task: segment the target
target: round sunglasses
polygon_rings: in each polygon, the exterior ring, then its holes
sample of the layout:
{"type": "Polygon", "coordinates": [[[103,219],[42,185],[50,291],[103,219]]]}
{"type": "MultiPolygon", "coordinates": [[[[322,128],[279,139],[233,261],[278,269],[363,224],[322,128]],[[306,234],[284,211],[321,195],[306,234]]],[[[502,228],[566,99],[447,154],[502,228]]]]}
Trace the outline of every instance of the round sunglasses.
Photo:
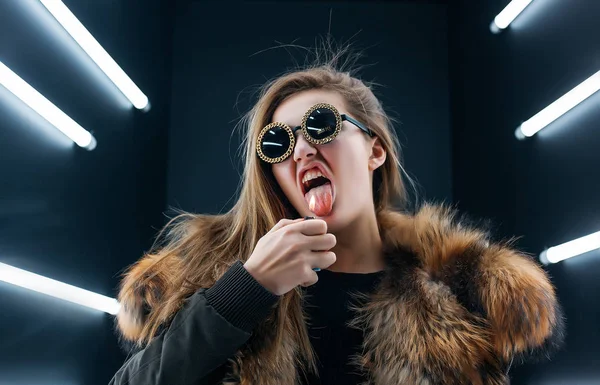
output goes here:
{"type": "Polygon", "coordinates": [[[295,145],[295,135],[296,131],[300,130],[307,141],[313,144],[318,145],[328,143],[337,137],[341,130],[343,121],[347,121],[353,124],[371,137],[374,136],[373,132],[360,122],[349,116],[344,114],[340,114],[334,106],[324,103],[320,103],[311,107],[304,115],[300,126],[292,128],[287,124],[279,122],[274,122],[269,124],[262,129],[257,140],[256,150],[259,157],[264,161],[272,164],[282,162],[288,158],[293,152],[295,145]]]}

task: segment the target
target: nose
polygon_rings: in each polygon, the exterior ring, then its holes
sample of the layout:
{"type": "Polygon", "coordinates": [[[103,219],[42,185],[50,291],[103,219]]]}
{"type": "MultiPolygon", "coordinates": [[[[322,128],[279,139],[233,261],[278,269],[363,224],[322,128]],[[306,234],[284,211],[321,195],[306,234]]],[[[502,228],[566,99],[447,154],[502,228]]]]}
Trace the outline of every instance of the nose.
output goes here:
{"type": "Polygon", "coordinates": [[[296,163],[303,159],[307,159],[315,156],[317,151],[315,146],[311,143],[306,140],[302,134],[296,136],[296,142],[293,154],[293,158],[296,163]]]}

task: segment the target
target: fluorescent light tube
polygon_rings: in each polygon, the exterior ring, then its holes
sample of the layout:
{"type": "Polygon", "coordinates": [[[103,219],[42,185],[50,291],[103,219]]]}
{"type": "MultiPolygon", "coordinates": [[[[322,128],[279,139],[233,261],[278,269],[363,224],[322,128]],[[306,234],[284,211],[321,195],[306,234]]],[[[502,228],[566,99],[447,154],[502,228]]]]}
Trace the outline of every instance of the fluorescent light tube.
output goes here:
{"type": "Polygon", "coordinates": [[[490,28],[493,33],[497,33],[506,28],[512,23],[515,19],[533,0],[512,0],[494,19],[491,24],[490,28]]]}
{"type": "Polygon", "coordinates": [[[586,99],[592,95],[600,89],[600,70],[586,80],[541,111],[528,120],[522,123],[514,134],[520,139],[532,136],[561,116],[586,99]]]}
{"type": "Polygon", "coordinates": [[[70,285],[51,279],[2,263],[0,263],[0,280],[12,284],[65,300],[94,309],[100,310],[113,315],[117,314],[121,306],[116,299],[108,297],[70,285]]]}
{"type": "Polygon", "coordinates": [[[580,238],[557,246],[551,247],[540,254],[540,261],[544,264],[556,263],[569,258],[600,248],[600,231],[580,238]]]}
{"type": "Polygon", "coordinates": [[[6,88],[55,127],[66,135],[78,145],[89,150],[93,150],[96,146],[96,141],[92,134],[86,130],[53,104],[1,62],[0,63],[0,84],[6,88]]]}
{"type": "Polygon", "coordinates": [[[39,0],[65,29],[81,47],[99,67],[131,102],[137,109],[145,109],[149,108],[149,102],[146,96],[127,75],[81,23],[66,6],[61,0],[39,0]]]}

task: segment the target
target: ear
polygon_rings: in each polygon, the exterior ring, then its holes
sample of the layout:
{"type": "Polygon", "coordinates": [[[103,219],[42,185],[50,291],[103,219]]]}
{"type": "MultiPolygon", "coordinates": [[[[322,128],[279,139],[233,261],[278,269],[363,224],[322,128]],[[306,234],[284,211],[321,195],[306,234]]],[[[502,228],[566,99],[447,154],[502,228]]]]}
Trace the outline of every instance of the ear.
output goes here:
{"type": "Polygon", "coordinates": [[[371,153],[369,159],[369,170],[372,171],[376,170],[378,168],[385,162],[387,154],[386,151],[382,145],[380,139],[376,136],[371,143],[371,153]]]}

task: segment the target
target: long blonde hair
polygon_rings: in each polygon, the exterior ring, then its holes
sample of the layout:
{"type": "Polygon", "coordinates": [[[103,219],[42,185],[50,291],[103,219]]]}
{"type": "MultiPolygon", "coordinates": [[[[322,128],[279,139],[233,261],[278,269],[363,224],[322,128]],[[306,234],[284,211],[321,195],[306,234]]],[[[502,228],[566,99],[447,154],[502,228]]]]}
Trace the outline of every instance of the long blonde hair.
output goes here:
{"type": "MultiPolygon", "coordinates": [[[[268,123],[279,104],[293,94],[310,89],[333,90],[342,95],[351,115],[368,126],[379,139],[387,154],[386,162],[374,172],[373,193],[376,212],[390,210],[405,203],[406,194],[401,175],[402,169],[398,141],[390,120],[370,87],[350,72],[336,67],[341,55],[334,55],[326,62],[291,71],[270,81],[261,88],[257,102],[242,120],[242,126],[246,131],[243,150],[245,165],[237,202],[227,213],[219,215],[205,215],[182,213],[170,221],[160,233],[152,250],[126,271],[119,295],[122,309],[117,318],[122,337],[135,342],[141,346],[149,342],[163,325],[167,324],[182,305],[184,300],[200,288],[210,287],[237,260],[247,261],[258,241],[282,218],[295,218],[297,214],[274,180],[270,167],[260,161],[255,152],[256,140],[259,131],[268,123]]],[[[292,336],[298,347],[298,362],[315,370],[314,355],[303,317],[300,288],[296,288],[281,297],[274,315],[277,330],[273,342],[275,347],[279,346],[284,332],[292,336]]]]}

